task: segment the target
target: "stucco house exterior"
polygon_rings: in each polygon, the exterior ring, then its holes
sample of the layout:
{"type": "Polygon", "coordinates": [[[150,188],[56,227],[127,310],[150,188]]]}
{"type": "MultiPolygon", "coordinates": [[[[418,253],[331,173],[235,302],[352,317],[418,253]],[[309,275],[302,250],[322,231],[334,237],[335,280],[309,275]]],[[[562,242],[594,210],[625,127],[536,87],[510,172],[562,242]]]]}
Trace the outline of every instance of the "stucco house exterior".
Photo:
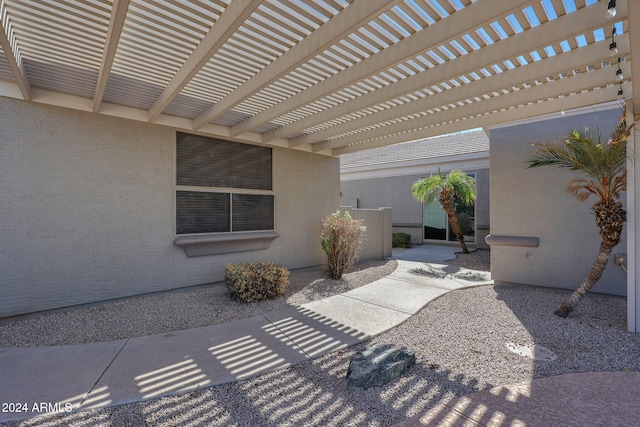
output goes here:
{"type": "MultiPolygon", "coordinates": [[[[393,231],[411,234],[413,244],[430,244],[448,241],[454,245],[458,244],[450,230],[448,235],[435,235],[428,225],[438,220],[447,226],[441,209],[434,215],[434,208],[417,202],[412,198],[410,189],[413,182],[440,169],[444,175],[454,169],[462,170],[476,178],[477,199],[474,208],[474,232],[464,236],[467,242],[479,248],[492,248],[492,277],[496,283],[512,283],[548,287],[574,289],[584,278],[597,254],[599,235],[589,207],[596,199],[580,202],[565,191],[565,184],[574,175],[570,172],[545,168],[533,170],[526,169],[525,161],[533,152],[531,145],[537,142],[560,141],[563,135],[575,128],[599,129],[605,138],[618,121],[622,112],[620,102],[612,102],[490,127],[487,131],[479,130],[415,141],[343,155],[340,159],[341,183],[341,205],[365,208],[388,205],[393,210],[393,231]]],[[[626,275],[623,269],[612,262],[592,292],[627,296],[626,275]]],[[[615,253],[626,255],[627,240],[623,238],[615,253]]]]}
{"type": "Polygon", "coordinates": [[[483,130],[473,131],[409,142],[343,155],[340,159],[340,177],[341,205],[368,209],[380,206],[391,206],[393,213],[393,231],[411,234],[411,243],[418,244],[425,242],[439,243],[455,241],[455,237],[448,226],[446,216],[439,206],[426,206],[415,200],[411,194],[411,185],[421,178],[440,171],[445,174],[457,168],[474,177],[476,184],[477,199],[473,207],[466,209],[465,240],[476,247],[487,247],[484,238],[489,232],[489,138],[483,130]]]}
{"type": "MultiPolygon", "coordinates": [[[[600,105],[626,100],[629,117],[640,115],[640,86],[633,81],[640,71],[640,16],[640,1],[617,0],[616,14],[607,13],[607,1],[492,0],[362,0],[346,1],[224,0],[208,2],[168,2],[152,0],[35,1],[4,0],[0,8],[0,317],[211,282],[222,279],[225,263],[261,260],[280,262],[290,269],[322,263],[317,237],[319,219],[355,199],[369,207],[368,195],[352,193],[345,180],[341,201],[340,156],[482,127],[490,140],[490,164],[467,165],[488,187],[490,209],[475,207],[475,240],[482,233],[510,237],[538,237],[538,247],[497,247],[494,279],[544,285],[553,281],[539,272],[550,265],[558,286],[575,286],[573,276],[564,272],[574,268],[590,242],[580,240],[578,230],[560,238],[566,220],[585,230],[590,214],[565,196],[552,171],[527,171],[520,166],[527,145],[582,123],[608,129],[616,109],[600,105]],[[596,110],[562,118],[560,113],[594,106],[596,110]]],[[[628,162],[626,277],[614,265],[602,286],[628,297],[628,330],[640,331],[640,180],[640,162],[628,162]]],[[[382,209],[383,223],[420,224],[418,214],[399,210],[395,219],[382,209]]],[[[638,131],[631,134],[630,155],[635,155],[638,131]]],[[[379,179],[410,180],[407,176],[390,176],[379,179]]],[[[382,199],[374,207],[386,207],[382,199]]]]}
{"type": "MultiPolygon", "coordinates": [[[[323,257],[318,238],[318,225],[321,218],[339,207],[339,159],[328,156],[276,147],[257,147],[267,151],[264,163],[273,165],[266,172],[267,184],[246,182],[241,188],[229,182],[210,185],[203,194],[201,185],[178,183],[177,145],[182,133],[168,127],[0,97],[0,125],[2,136],[0,148],[0,192],[2,196],[2,242],[0,264],[3,297],[0,301],[0,317],[223,280],[225,264],[233,262],[273,261],[294,268],[323,264],[323,257]],[[239,224],[240,206],[232,206],[235,218],[230,222],[227,212],[214,212],[215,218],[226,229],[188,228],[198,214],[197,197],[193,198],[194,207],[180,215],[178,203],[184,193],[198,196],[217,195],[216,206],[245,195],[264,197],[266,201],[243,201],[250,204],[244,213],[249,216],[257,209],[266,210],[266,224],[258,221],[252,229],[252,217],[239,224]]],[[[222,156],[234,155],[240,158],[239,170],[253,173],[254,145],[233,142],[222,156]]],[[[228,170],[231,177],[238,171],[228,170]]],[[[219,175],[220,165],[214,168],[219,175]]]]}
{"type": "MultiPolygon", "coordinates": [[[[519,283],[537,286],[575,289],[586,276],[597,256],[600,238],[590,207],[596,202],[595,196],[582,203],[566,191],[566,182],[576,176],[574,172],[548,167],[527,169],[524,162],[533,152],[532,143],[559,141],[571,130],[588,128],[599,131],[606,140],[622,115],[622,106],[618,101],[550,115],[493,127],[489,130],[491,159],[490,175],[491,183],[491,234],[495,239],[491,247],[492,277],[496,282],[519,283]]],[[[593,292],[628,296],[627,275],[623,268],[615,264],[612,256],[603,276],[593,288],[593,292]]],[[[627,236],[632,236],[633,224],[627,223],[621,242],[614,250],[614,254],[626,254],[629,249],[627,236]]],[[[629,191],[634,191],[634,183],[629,181],[629,191]]]]}

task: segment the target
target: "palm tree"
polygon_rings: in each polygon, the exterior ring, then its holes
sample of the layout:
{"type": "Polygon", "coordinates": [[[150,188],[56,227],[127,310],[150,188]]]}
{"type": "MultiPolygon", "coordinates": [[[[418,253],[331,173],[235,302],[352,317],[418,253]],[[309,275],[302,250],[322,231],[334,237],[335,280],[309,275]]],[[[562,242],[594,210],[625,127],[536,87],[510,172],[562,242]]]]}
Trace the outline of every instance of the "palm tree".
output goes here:
{"type": "Polygon", "coordinates": [[[415,199],[423,203],[433,203],[437,199],[447,216],[449,223],[459,242],[465,254],[469,252],[464,241],[464,237],[458,217],[456,213],[456,202],[466,206],[470,205],[476,200],[475,183],[475,179],[459,170],[453,170],[447,176],[443,176],[438,166],[438,172],[427,178],[423,178],[413,183],[412,188],[412,194],[415,199]]]}
{"type": "Polygon", "coordinates": [[[594,214],[601,238],[598,255],[591,269],[581,284],[561,305],[553,314],[565,318],[577,305],[586,292],[590,290],[601,277],[613,248],[619,244],[626,215],[620,199],[621,194],[626,188],[626,141],[637,120],[630,126],[626,127],[626,113],[623,108],[623,115],[607,142],[602,143],[600,134],[587,129],[571,131],[562,143],[535,143],[536,150],[533,156],[526,161],[529,168],[551,165],[577,172],[578,176],[568,181],[566,189],[580,201],[585,201],[593,194],[597,199],[591,209],[594,214]]]}

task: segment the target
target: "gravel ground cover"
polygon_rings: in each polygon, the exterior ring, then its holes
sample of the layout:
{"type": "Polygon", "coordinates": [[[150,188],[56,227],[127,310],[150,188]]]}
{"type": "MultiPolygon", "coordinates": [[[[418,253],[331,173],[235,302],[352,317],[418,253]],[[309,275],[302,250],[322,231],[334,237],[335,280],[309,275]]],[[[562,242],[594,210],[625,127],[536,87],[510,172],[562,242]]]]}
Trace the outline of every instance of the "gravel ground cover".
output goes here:
{"type": "Polygon", "coordinates": [[[446,261],[446,264],[453,265],[473,270],[490,272],[490,250],[486,249],[476,249],[478,250],[472,251],[468,254],[463,254],[462,252],[456,253],[456,259],[446,261]]]}
{"type": "Polygon", "coordinates": [[[79,307],[7,319],[0,323],[0,347],[67,345],[107,341],[149,335],[230,322],[306,303],[351,290],[391,274],[397,267],[396,260],[373,260],[359,263],[349,269],[340,280],[331,280],[321,267],[291,270],[288,287],[284,296],[250,304],[230,300],[225,282],[221,282],[180,290],[157,293],[79,307]]]}
{"type": "MultiPolygon", "coordinates": [[[[518,286],[480,286],[450,292],[435,300],[405,323],[364,343],[295,366],[242,381],[151,401],[77,413],[58,417],[29,420],[7,426],[250,426],[389,426],[457,397],[495,386],[566,373],[598,371],[640,371],[640,335],[626,333],[626,302],[624,298],[587,296],[567,320],[558,318],[551,313],[567,295],[567,291],[518,286]],[[399,379],[383,387],[364,390],[348,390],[345,377],[349,360],[356,351],[375,342],[401,344],[416,351],[417,363],[399,379]],[[545,346],[558,356],[554,361],[538,361],[510,352],[506,346],[510,344],[545,346]]],[[[475,262],[484,254],[474,253],[466,259],[475,262]]],[[[468,268],[463,255],[454,263],[468,268]]]]}

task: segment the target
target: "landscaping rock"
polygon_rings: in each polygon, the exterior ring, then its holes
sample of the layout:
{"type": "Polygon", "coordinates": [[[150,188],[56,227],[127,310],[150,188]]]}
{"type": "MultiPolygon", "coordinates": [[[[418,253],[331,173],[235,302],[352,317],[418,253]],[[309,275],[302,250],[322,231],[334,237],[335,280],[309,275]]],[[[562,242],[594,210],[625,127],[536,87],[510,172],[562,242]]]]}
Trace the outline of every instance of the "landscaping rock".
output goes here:
{"type": "Polygon", "coordinates": [[[359,351],[351,358],[347,373],[348,384],[349,388],[358,388],[367,389],[373,387],[380,387],[400,376],[408,369],[415,364],[415,352],[409,349],[390,344],[375,344],[359,351]]]}

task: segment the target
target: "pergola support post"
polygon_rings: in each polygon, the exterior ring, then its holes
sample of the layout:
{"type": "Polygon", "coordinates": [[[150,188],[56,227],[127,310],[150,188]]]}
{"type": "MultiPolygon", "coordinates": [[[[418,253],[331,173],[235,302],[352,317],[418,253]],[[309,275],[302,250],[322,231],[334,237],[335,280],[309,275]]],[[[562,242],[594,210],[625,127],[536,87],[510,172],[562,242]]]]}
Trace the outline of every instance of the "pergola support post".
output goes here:
{"type": "MultiPolygon", "coordinates": [[[[634,128],[630,135],[627,145],[628,154],[627,167],[627,254],[627,326],[629,332],[640,332],[640,242],[637,235],[640,230],[640,198],[636,194],[640,187],[640,167],[638,162],[637,135],[640,134],[640,130],[634,128]]],[[[632,103],[627,103],[627,123],[632,123],[635,113],[632,103]]]]}

